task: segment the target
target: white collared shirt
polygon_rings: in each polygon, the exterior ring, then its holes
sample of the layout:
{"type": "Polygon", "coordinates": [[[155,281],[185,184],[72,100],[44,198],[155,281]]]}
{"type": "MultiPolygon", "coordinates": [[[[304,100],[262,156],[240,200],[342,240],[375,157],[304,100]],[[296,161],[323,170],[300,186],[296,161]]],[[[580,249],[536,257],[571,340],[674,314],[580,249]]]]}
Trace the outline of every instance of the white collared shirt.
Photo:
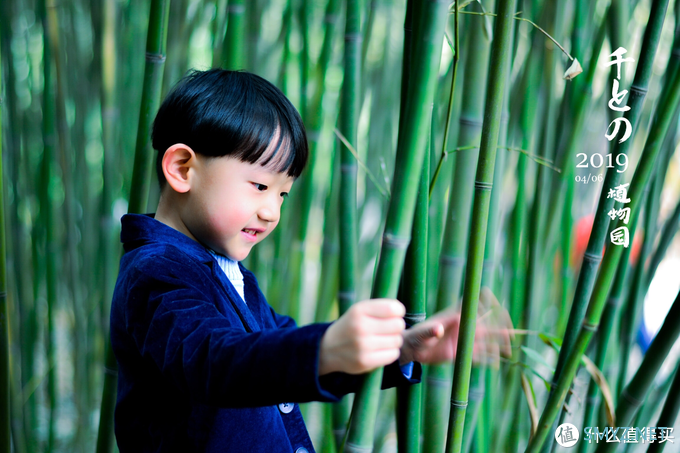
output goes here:
{"type": "Polygon", "coordinates": [[[214,257],[222,270],[234,287],[246,305],[244,290],[244,280],[243,275],[240,270],[238,262],[231,259],[223,255],[215,253],[213,250],[207,249],[210,254],[214,257]]]}

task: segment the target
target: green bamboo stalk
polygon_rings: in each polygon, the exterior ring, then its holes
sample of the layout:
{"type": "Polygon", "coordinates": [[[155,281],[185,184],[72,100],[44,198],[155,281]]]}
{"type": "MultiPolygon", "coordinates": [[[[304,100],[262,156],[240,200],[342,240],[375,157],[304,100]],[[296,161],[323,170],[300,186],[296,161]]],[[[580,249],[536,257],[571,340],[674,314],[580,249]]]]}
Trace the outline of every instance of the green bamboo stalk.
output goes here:
{"type": "MultiPolygon", "coordinates": [[[[680,362],[675,371],[673,380],[661,413],[655,426],[658,427],[673,427],[680,412],[680,362]]],[[[647,452],[650,453],[662,452],[664,449],[668,442],[661,443],[655,442],[657,443],[650,443],[647,452]]]]}
{"type": "MultiPolygon", "coordinates": [[[[400,101],[406,103],[404,127],[399,130],[394,178],[392,182],[391,197],[377,270],[371,296],[375,298],[395,298],[407,248],[409,243],[418,186],[425,153],[425,141],[429,126],[429,111],[434,95],[441,52],[448,3],[444,1],[429,1],[422,4],[422,14],[414,14],[422,19],[416,24],[414,36],[420,38],[415,41],[411,59],[412,65],[409,77],[409,95],[400,101]]],[[[364,451],[371,448],[380,386],[382,379],[382,367],[367,375],[355,397],[345,450],[347,452],[364,451]]]]}
{"type": "MultiPolygon", "coordinates": [[[[622,252],[622,247],[611,246],[607,248],[585,317],[572,351],[565,362],[564,370],[557,383],[556,388],[549,398],[540,420],[537,432],[530,442],[527,452],[537,452],[550,432],[550,428],[560,409],[572,380],[575,375],[583,353],[599,323],[611,282],[622,252]]],[[[677,70],[669,85],[669,89],[665,89],[654,118],[643,153],[630,185],[631,190],[627,192],[630,199],[631,219],[638,215],[637,209],[657,155],[680,96],[680,78],[677,70]]],[[[665,13],[665,7],[654,2],[650,22],[654,21],[655,8],[662,7],[661,12],[665,13]]],[[[645,33],[646,38],[651,33],[649,25],[645,33]]],[[[616,227],[624,226],[621,219],[616,227]]],[[[606,197],[606,193],[601,198],[606,197]]]]}
{"type": "Polygon", "coordinates": [[[245,63],[244,53],[245,45],[245,10],[246,8],[244,0],[229,0],[227,12],[228,10],[227,26],[221,54],[224,64],[225,69],[235,70],[242,69],[245,63]]]}
{"type": "Polygon", "coordinates": [[[308,6],[309,2],[302,0],[298,7],[298,12],[299,30],[302,36],[302,47],[299,59],[300,69],[300,97],[298,107],[302,119],[306,122],[308,113],[307,99],[309,75],[310,59],[309,55],[310,25],[308,6]]]}
{"type": "MultiPolygon", "coordinates": [[[[6,277],[5,227],[4,214],[4,194],[2,178],[2,116],[0,112],[0,448],[5,451],[9,452],[11,439],[10,430],[10,378],[9,355],[9,322],[6,291],[7,286],[6,277]]],[[[0,107],[2,103],[1,95],[2,91],[2,65],[0,61],[0,107]]]]}
{"type": "MultiPolygon", "coordinates": [[[[517,163],[517,178],[518,184],[514,207],[511,220],[511,264],[510,305],[509,313],[514,326],[526,330],[528,321],[524,316],[525,294],[526,244],[528,240],[526,228],[527,214],[526,185],[522,183],[526,178],[527,156],[520,152],[517,163]]],[[[491,451],[496,452],[502,448],[501,443],[508,438],[507,431],[513,416],[520,406],[517,402],[520,395],[519,368],[511,365],[508,369],[504,383],[500,422],[498,430],[499,435],[495,438],[491,451]]],[[[537,96],[540,83],[539,53],[531,52],[528,61],[525,65],[520,88],[517,92],[525,99],[533,99],[537,96]]],[[[527,103],[522,103],[522,108],[519,124],[521,136],[521,149],[532,149],[532,141],[537,109],[536,103],[527,103]]],[[[517,336],[512,349],[511,364],[519,361],[521,338],[517,336]]]]}
{"type": "Polygon", "coordinates": [[[620,347],[618,376],[615,395],[619,396],[627,382],[627,376],[629,356],[633,347],[636,329],[639,327],[646,288],[643,288],[643,280],[645,273],[645,263],[654,242],[656,222],[660,200],[660,189],[657,194],[656,187],[663,183],[656,177],[650,184],[644,196],[646,200],[645,207],[645,215],[643,228],[644,236],[638,259],[633,272],[631,287],[620,314],[619,333],[619,343],[620,347]]]}
{"type": "MultiPolygon", "coordinates": [[[[55,426],[57,414],[57,375],[54,368],[56,363],[55,332],[54,326],[55,310],[57,299],[57,243],[54,228],[54,209],[50,192],[49,182],[52,177],[52,168],[54,164],[55,144],[54,104],[52,66],[52,53],[49,43],[47,33],[43,33],[43,71],[44,87],[43,92],[42,119],[43,153],[41,165],[41,182],[40,201],[43,229],[45,233],[46,279],[47,323],[45,341],[47,368],[47,403],[49,410],[46,449],[47,453],[53,451],[55,440],[55,426]]],[[[40,13],[44,31],[47,27],[46,0],[41,0],[40,5],[40,13]]]]}
{"type": "MultiPolygon", "coordinates": [[[[134,165],[128,213],[142,213],[146,210],[151,172],[153,153],[150,142],[150,133],[152,121],[160,103],[160,94],[165,57],[169,11],[169,0],[152,0],[150,9],[149,24],[147,36],[144,79],[135,153],[134,165]]],[[[100,415],[100,421],[97,445],[97,453],[108,453],[113,451],[113,414],[115,405],[117,373],[117,363],[110,344],[110,338],[107,337],[104,371],[104,382],[100,415]]]]}
{"type": "MultiPolygon", "coordinates": [[[[616,407],[616,425],[621,426],[629,426],[636,412],[642,404],[649,389],[657,373],[680,334],[680,291],[668,313],[661,328],[652,342],[637,371],[630,382],[622,392],[616,407]]],[[[595,452],[599,453],[615,451],[615,443],[601,443],[595,452]]]]}
{"type": "MultiPolygon", "coordinates": [[[[658,378],[654,380],[652,387],[647,396],[643,405],[637,413],[634,420],[630,425],[636,427],[649,426],[652,422],[652,417],[657,413],[659,408],[663,406],[663,403],[668,396],[670,387],[674,377],[672,372],[671,374],[659,382],[658,378]]],[[[630,450],[629,445],[627,445],[623,452],[626,453],[630,450]]]]}
{"type": "MultiPolygon", "coordinates": [[[[347,146],[339,145],[341,152],[341,172],[339,213],[342,224],[340,231],[340,286],[338,296],[341,314],[345,312],[356,300],[357,248],[358,248],[357,233],[356,181],[357,175],[357,168],[356,159],[347,146]]],[[[339,120],[339,131],[356,150],[358,121],[358,93],[360,68],[360,46],[361,42],[359,4],[358,0],[347,0],[346,5],[345,51],[344,61],[345,67],[340,101],[341,105],[339,120]]]]}
{"type": "MultiPolygon", "coordinates": [[[[340,236],[340,270],[338,298],[340,315],[356,302],[358,262],[357,211],[357,164],[355,158],[347,146],[338,143],[340,151],[340,194],[339,198],[340,236]]],[[[360,6],[358,0],[346,0],[346,18],[344,42],[344,69],[343,84],[340,97],[339,131],[356,150],[359,111],[360,63],[361,40],[360,23],[360,6]]],[[[341,403],[335,406],[334,419],[334,427],[347,426],[349,403],[341,403]]],[[[343,450],[341,442],[337,444],[339,452],[343,450]]],[[[337,435],[336,442],[341,440],[341,436],[337,435]]],[[[372,431],[369,442],[373,442],[372,431]]]]}
{"type": "MultiPolygon", "coordinates": [[[[455,196],[450,195],[439,261],[438,289],[436,295],[436,312],[458,304],[462,281],[473,192],[473,186],[468,182],[477,162],[479,153],[477,148],[456,153],[451,181],[451,186],[456,188],[455,196]]],[[[457,146],[476,145],[480,140],[482,121],[483,97],[487,71],[489,44],[484,36],[482,24],[473,16],[467,43],[462,94],[457,146]]],[[[448,385],[440,385],[440,382],[451,383],[452,371],[450,364],[439,364],[428,367],[428,378],[426,382],[427,402],[428,409],[425,413],[424,451],[429,452],[440,451],[444,448],[446,429],[445,421],[449,412],[448,402],[450,395],[448,385]]],[[[442,149],[442,157],[446,151],[453,100],[453,90],[449,96],[442,149]]],[[[455,71],[452,77],[451,89],[455,88],[455,71]]],[[[433,179],[437,177],[436,171],[433,179]]]]}
{"type": "MultiPolygon", "coordinates": [[[[488,78],[485,109],[479,160],[474,184],[475,194],[470,230],[471,232],[469,244],[459,332],[451,397],[451,410],[446,448],[446,452],[460,452],[467,404],[477,313],[484,253],[484,248],[488,219],[488,213],[500,124],[505,86],[505,77],[488,78]]],[[[511,34],[515,0],[501,0],[498,5],[489,69],[490,74],[505,74],[510,57],[511,34]]]]}
{"type": "MultiPolygon", "coordinates": [[[[498,396],[498,382],[499,372],[498,367],[490,367],[483,364],[473,366],[471,377],[470,394],[481,395],[480,414],[469,423],[466,419],[466,432],[475,433],[474,440],[469,449],[464,446],[463,451],[471,451],[471,453],[486,453],[489,449],[489,438],[487,434],[495,422],[496,408],[496,400],[498,396]],[[480,371],[476,373],[476,367],[480,367],[480,371]]],[[[500,294],[496,287],[496,270],[497,258],[496,247],[500,230],[501,211],[500,204],[504,171],[495,171],[489,209],[489,216],[484,254],[484,262],[482,274],[481,286],[489,288],[493,294],[500,294]]],[[[501,125],[499,135],[499,148],[496,155],[495,168],[505,169],[507,156],[507,150],[502,148],[509,145],[509,107],[510,93],[508,89],[503,98],[503,111],[501,117],[501,125]]],[[[506,65],[505,78],[507,87],[511,86],[510,74],[511,64],[506,65]]],[[[514,40],[515,21],[511,26],[514,30],[510,33],[514,40]]]]}
{"type": "MultiPolygon", "coordinates": [[[[400,299],[405,304],[406,312],[404,318],[407,323],[413,325],[424,320],[426,316],[427,300],[428,224],[430,160],[426,155],[424,162],[419,186],[411,237],[413,238],[409,245],[404,263],[403,286],[400,299]]],[[[397,429],[398,449],[400,453],[420,453],[422,385],[398,387],[397,392],[397,429]]]]}

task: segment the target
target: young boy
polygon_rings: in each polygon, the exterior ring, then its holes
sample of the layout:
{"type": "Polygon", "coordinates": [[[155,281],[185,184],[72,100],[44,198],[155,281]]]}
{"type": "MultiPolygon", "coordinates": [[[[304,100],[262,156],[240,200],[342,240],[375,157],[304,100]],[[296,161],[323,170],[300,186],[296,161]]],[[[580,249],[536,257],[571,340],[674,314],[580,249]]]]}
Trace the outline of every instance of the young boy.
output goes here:
{"type": "Polygon", "coordinates": [[[269,235],[278,223],[282,202],[306,164],[308,150],[303,125],[294,107],[276,87],[254,74],[217,70],[190,72],[162,103],[153,126],[153,146],[158,152],[156,169],[162,192],[156,214],[123,216],[121,238],[125,250],[113,298],[111,313],[111,340],[119,365],[115,429],[120,452],[310,452],[314,451],[297,403],[311,401],[338,401],[344,394],[356,391],[361,374],[385,365],[383,388],[420,382],[421,365],[413,360],[432,362],[453,359],[458,317],[452,312],[444,313],[405,331],[403,304],[395,300],[359,301],[335,322],[296,327],[294,319],[275,313],[259,290],[255,276],[240,263],[255,245],[269,235]]]}

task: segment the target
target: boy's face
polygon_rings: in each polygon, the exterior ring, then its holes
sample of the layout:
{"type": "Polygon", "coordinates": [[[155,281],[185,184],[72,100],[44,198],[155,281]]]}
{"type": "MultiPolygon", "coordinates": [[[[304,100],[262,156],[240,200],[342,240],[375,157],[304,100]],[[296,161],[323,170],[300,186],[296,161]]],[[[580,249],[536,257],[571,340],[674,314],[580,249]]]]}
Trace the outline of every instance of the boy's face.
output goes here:
{"type": "Polygon", "coordinates": [[[277,226],[284,198],[291,189],[294,179],[286,174],[273,171],[258,164],[252,164],[230,157],[209,158],[197,155],[198,159],[197,172],[191,187],[183,218],[185,224],[194,237],[217,252],[238,261],[245,259],[254,245],[264,239],[277,226]]]}

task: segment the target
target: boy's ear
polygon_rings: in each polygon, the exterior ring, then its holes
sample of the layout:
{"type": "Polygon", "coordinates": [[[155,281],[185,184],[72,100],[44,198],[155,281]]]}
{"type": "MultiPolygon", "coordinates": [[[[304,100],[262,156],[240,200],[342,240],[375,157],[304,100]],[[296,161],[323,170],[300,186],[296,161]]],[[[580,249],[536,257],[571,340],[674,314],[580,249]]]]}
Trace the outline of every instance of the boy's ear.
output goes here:
{"type": "Polygon", "coordinates": [[[191,172],[196,162],[196,154],[189,146],[182,144],[174,144],[165,151],[162,161],[162,169],[168,183],[174,191],[181,193],[185,193],[189,191],[190,187],[190,180],[191,172]]]}

